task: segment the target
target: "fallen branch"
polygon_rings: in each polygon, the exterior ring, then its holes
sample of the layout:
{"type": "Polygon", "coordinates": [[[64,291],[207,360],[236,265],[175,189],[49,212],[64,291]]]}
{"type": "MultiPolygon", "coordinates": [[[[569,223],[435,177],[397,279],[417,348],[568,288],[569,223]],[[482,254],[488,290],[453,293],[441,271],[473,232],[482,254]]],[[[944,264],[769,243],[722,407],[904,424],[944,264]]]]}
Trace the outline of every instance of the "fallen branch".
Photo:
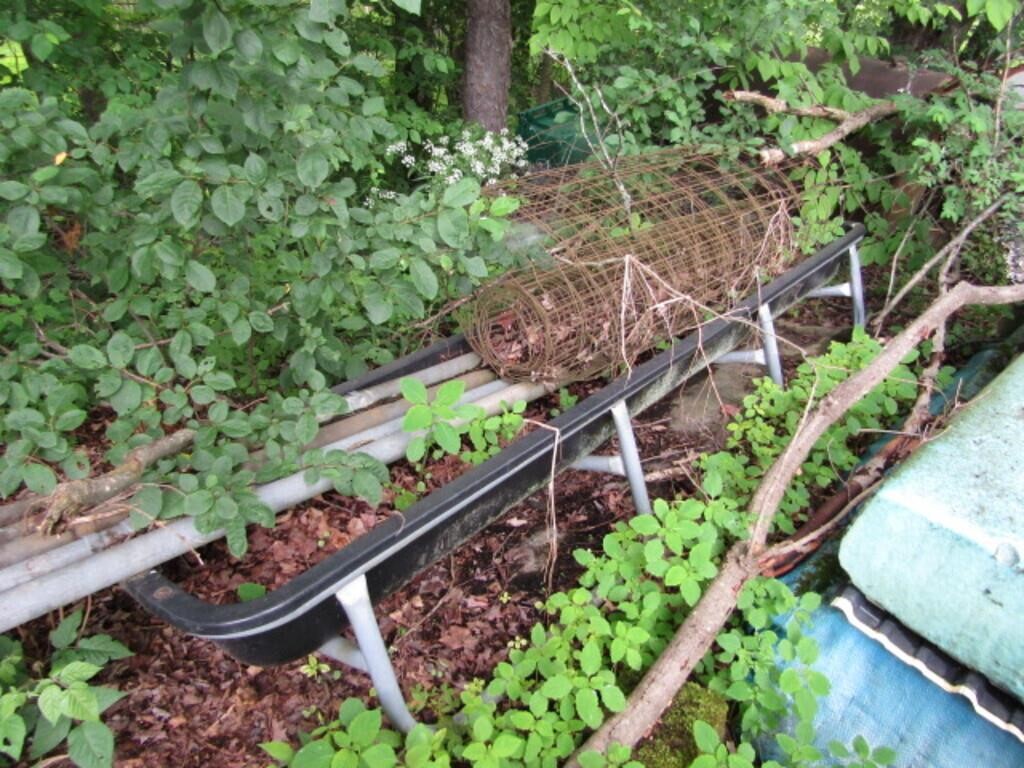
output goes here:
{"type": "MultiPolygon", "coordinates": [[[[736,544],[729,551],[718,574],[664,651],[631,694],[624,710],[606,721],[566,763],[572,768],[579,768],[578,755],[586,751],[604,752],[615,742],[632,748],[659,719],[693,669],[711,648],[719,632],[733,612],[739,592],[748,581],[760,573],[762,562],[768,563],[805,545],[805,539],[787,541],[769,549],[766,544],[772,521],[788,485],[824,432],[885,378],[907,354],[959,309],[970,304],[994,305],[1024,302],[1024,285],[991,287],[960,283],[933,303],[925,312],[889,343],[872,363],[835,388],[804,419],[791,442],[769,470],[748,507],[754,518],[750,541],[736,544]]],[[[806,538],[817,536],[813,530],[806,538]]]]}
{"type": "MultiPolygon", "coordinates": [[[[863,110],[852,113],[839,109],[824,106],[802,107],[791,107],[787,102],[750,91],[731,91],[726,94],[725,98],[740,102],[758,104],[773,113],[785,113],[800,116],[825,118],[839,121],[839,125],[831,131],[816,139],[795,142],[790,149],[789,156],[815,155],[841,141],[849,135],[874,122],[899,111],[898,105],[892,101],[879,102],[863,110]]],[[[762,163],[769,166],[780,164],[788,155],[781,148],[763,149],[759,154],[762,163]]]]}
{"type": "Polygon", "coordinates": [[[196,432],[190,429],[181,429],[155,441],[138,447],[130,451],[122,464],[111,471],[97,477],[65,482],[58,485],[48,498],[46,514],[39,529],[46,533],[52,533],[57,524],[65,517],[83,509],[89,508],[109,499],[139,481],[145,470],[154,462],[180,452],[194,440],[196,432]]]}

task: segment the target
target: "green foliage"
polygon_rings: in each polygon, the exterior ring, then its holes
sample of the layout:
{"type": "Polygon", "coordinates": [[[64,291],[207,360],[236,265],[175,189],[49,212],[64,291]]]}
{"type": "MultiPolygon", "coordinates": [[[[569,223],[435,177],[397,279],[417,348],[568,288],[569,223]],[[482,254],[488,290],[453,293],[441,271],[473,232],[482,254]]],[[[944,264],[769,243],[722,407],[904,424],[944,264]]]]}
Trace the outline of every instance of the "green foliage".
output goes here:
{"type": "MultiPolygon", "coordinates": [[[[364,458],[304,451],[320,423],[343,410],[343,401],[327,389],[329,381],[352,376],[403,351],[400,331],[513,261],[497,246],[514,201],[481,199],[480,183],[508,169],[507,161],[475,179],[469,166],[451,187],[405,181],[384,200],[369,194],[395,173],[386,147],[398,140],[418,141],[446,130],[395,92],[378,22],[333,1],[281,6],[234,1],[215,5],[188,0],[128,6],[20,3],[0,14],[0,39],[10,39],[32,55],[9,59],[0,82],[0,301],[4,310],[0,319],[0,440],[8,446],[0,462],[0,498],[27,489],[47,494],[59,479],[85,477],[93,469],[76,430],[89,418],[104,420],[103,458],[116,465],[130,449],[184,426],[198,431],[194,449],[153,466],[134,501],[137,524],[190,513],[205,532],[224,527],[233,554],[245,552],[247,524],[273,525],[273,516],[250,491],[251,485],[301,470],[375,503],[387,471],[364,458]],[[266,459],[257,471],[248,464],[248,452],[265,446],[266,459]]],[[[419,3],[405,0],[395,7],[416,13],[419,3]]]]}
{"type": "Polygon", "coordinates": [[[483,415],[470,421],[466,435],[473,449],[462,452],[461,458],[471,464],[479,464],[500,452],[503,445],[515,439],[524,426],[523,414],[526,408],[526,401],[518,401],[510,407],[507,403],[501,402],[501,413],[490,416],[483,415]]]}
{"type": "Polygon", "coordinates": [[[114,737],[109,728],[101,722],[101,714],[124,695],[111,688],[89,684],[107,662],[132,655],[126,647],[106,635],[79,638],[83,614],[77,610],[64,619],[49,635],[54,650],[45,675],[34,664],[31,669],[24,658],[21,643],[0,635],[0,763],[6,764],[3,755],[17,762],[20,758],[40,759],[66,741],[68,755],[74,764],[83,768],[96,768],[113,765],[114,737]]]}
{"type": "MultiPolygon", "coordinates": [[[[703,457],[699,462],[704,473],[703,488],[710,496],[749,496],[793,436],[808,405],[819,401],[852,373],[864,368],[881,350],[880,344],[866,335],[861,329],[855,329],[850,343],[832,342],[827,354],[801,363],[785,390],[767,378],[759,380],[753,393],[744,398],[742,411],[728,426],[728,450],[703,457]]],[[[889,427],[917,396],[916,376],[909,366],[919,356],[915,351],[877,387],[857,403],[819,439],[781,502],[776,524],[784,533],[792,533],[802,516],[800,511],[808,507],[812,493],[828,487],[858,463],[857,453],[864,448],[864,441],[856,439],[862,434],[875,434],[889,427]]],[[[745,526],[745,521],[722,521],[736,532],[734,525],[745,526]]]]}
{"type": "Polygon", "coordinates": [[[462,436],[469,431],[472,421],[485,417],[483,408],[474,404],[458,404],[465,391],[465,382],[458,380],[448,381],[439,387],[434,397],[431,401],[426,388],[419,380],[412,378],[403,378],[400,383],[402,395],[411,405],[404,417],[402,427],[404,431],[416,434],[412,437],[406,449],[406,458],[413,463],[420,462],[433,447],[435,459],[447,454],[458,454],[462,447],[462,436]]]}
{"type": "MultiPolygon", "coordinates": [[[[459,711],[443,719],[436,743],[414,757],[397,734],[380,729],[380,716],[364,714],[361,703],[343,704],[366,719],[367,726],[348,712],[315,732],[298,753],[282,743],[273,745],[271,755],[286,765],[331,764],[357,765],[360,761],[413,766],[452,759],[484,768],[557,767],[608,715],[625,709],[627,691],[657,658],[717,573],[726,548],[747,533],[744,513],[758,481],[747,470],[789,440],[807,399],[786,398],[770,388],[761,386],[745,407],[765,423],[788,425],[790,430],[778,438],[758,442],[759,457],[732,457],[733,465],[725,465],[723,453],[705,459],[704,497],[654,502],[652,512],[619,523],[604,538],[599,551],[577,550],[574,557],[584,569],[575,588],[552,595],[544,605],[550,621],[533,627],[528,637],[512,640],[507,660],[496,665],[490,680],[464,689],[459,711]]],[[[735,767],[754,766],[755,754],[748,741],[758,734],[773,733],[794,765],[809,768],[823,757],[812,756],[813,720],[818,698],[828,691],[828,680],[811,668],[819,649],[802,631],[820,598],[809,593],[797,598],[782,582],[755,578],[737,598],[738,614],[699,669],[701,682],[739,708],[743,742],[735,753],[729,753],[714,730],[698,724],[693,737],[701,753],[694,765],[735,767]],[[794,712],[798,720],[797,738],[778,731],[782,717],[794,712]]],[[[830,354],[804,367],[792,383],[819,397],[875,356],[878,346],[860,334],[849,345],[834,345],[830,354]]],[[[628,751],[615,746],[607,755],[581,755],[583,768],[619,765],[641,768],[628,751]]],[[[425,387],[407,379],[404,396],[422,409],[422,423],[426,425],[429,409],[425,387]]],[[[846,450],[857,431],[849,421],[830,434],[825,445],[846,450]]],[[[889,396],[884,386],[867,401],[889,396]]],[[[754,429],[748,424],[736,430],[742,436],[754,429]]],[[[785,513],[788,526],[799,509],[785,513]]],[[[745,440],[735,450],[754,444],[745,440]]]]}

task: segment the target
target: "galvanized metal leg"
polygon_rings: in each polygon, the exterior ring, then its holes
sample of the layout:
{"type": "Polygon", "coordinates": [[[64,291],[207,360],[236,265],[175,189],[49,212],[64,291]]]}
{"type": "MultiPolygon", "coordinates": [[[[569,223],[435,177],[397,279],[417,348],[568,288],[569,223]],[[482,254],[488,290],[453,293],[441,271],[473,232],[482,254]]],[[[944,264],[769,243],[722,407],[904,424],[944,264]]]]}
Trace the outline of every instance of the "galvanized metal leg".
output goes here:
{"type": "Polygon", "coordinates": [[[758,317],[761,333],[765,359],[765,364],[773,381],[781,387],[784,386],[784,381],[771,308],[769,304],[765,303],[759,306],[758,317]]]}
{"type": "Polygon", "coordinates": [[[856,244],[851,244],[848,250],[849,261],[851,296],[853,303],[853,321],[855,326],[866,327],[866,308],[864,295],[860,260],[856,244]]]}
{"type": "Polygon", "coordinates": [[[620,400],[612,406],[611,412],[616,428],[619,441],[621,458],[629,481],[634,502],[638,514],[650,514],[651,508],[642,467],[628,408],[624,400],[620,400]]]}
{"type": "MultiPolygon", "coordinates": [[[[358,647],[358,651],[372,680],[383,709],[392,724],[403,732],[408,732],[417,724],[407,707],[376,620],[367,587],[365,575],[361,575],[338,590],[335,595],[342,606],[353,629],[358,647]]],[[[333,647],[328,650],[347,651],[344,647],[333,647]]]]}

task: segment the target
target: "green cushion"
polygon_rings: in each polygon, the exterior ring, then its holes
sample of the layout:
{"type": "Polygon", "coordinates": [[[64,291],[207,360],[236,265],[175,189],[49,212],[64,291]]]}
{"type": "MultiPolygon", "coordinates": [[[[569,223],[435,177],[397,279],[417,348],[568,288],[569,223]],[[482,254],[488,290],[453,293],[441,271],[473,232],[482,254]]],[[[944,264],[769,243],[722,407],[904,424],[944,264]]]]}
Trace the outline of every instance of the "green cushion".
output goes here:
{"type": "Polygon", "coordinates": [[[1022,355],[955,417],[947,430],[922,447],[890,475],[847,533],[840,548],[840,563],[861,591],[912,629],[1003,688],[1024,700],[1024,359],[1022,355]]]}

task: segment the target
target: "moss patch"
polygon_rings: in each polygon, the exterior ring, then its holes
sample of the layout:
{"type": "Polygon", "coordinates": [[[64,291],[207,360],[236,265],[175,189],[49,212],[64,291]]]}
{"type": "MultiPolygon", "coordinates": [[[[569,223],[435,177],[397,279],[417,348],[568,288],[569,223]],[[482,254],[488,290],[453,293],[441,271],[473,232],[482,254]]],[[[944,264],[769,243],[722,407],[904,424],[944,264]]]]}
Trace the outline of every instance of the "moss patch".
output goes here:
{"type": "Polygon", "coordinates": [[[728,703],[723,697],[696,683],[688,682],[680,690],[650,737],[641,744],[636,753],[636,758],[648,768],[687,768],[699,754],[693,738],[693,725],[696,720],[702,720],[710,724],[724,739],[728,712],[728,703]]]}

